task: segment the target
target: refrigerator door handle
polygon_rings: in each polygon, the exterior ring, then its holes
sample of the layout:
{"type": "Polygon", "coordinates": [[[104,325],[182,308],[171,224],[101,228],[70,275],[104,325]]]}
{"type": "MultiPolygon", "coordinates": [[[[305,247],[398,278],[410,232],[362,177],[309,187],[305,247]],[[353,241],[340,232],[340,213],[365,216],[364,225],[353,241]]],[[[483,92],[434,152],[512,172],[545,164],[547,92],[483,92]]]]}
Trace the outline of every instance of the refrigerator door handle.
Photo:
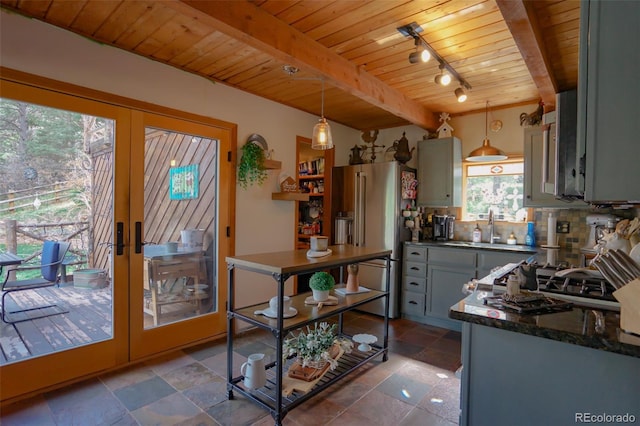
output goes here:
{"type": "Polygon", "coordinates": [[[365,210],[366,188],[366,175],[362,172],[356,172],[355,204],[354,233],[355,234],[354,241],[354,246],[364,246],[365,242],[365,216],[366,212],[365,210]]]}

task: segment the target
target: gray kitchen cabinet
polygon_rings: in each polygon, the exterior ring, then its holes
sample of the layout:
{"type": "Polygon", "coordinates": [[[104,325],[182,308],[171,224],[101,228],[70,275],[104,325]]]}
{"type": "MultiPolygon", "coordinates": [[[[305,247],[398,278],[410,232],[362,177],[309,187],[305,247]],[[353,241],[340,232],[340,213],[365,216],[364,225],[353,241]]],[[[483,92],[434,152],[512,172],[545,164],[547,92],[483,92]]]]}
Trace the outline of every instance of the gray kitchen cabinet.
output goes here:
{"type": "Polygon", "coordinates": [[[448,315],[450,307],[464,298],[462,291],[463,285],[474,278],[481,278],[489,274],[493,268],[527,259],[533,253],[475,249],[462,249],[438,246],[434,244],[405,243],[403,254],[403,265],[401,313],[403,317],[418,322],[459,331],[461,330],[461,323],[456,320],[450,319],[448,315]]]}
{"type": "Polygon", "coordinates": [[[407,315],[423,317],[425,313],[427,276],[427,247],[414,245],[405,245],[403,253],[402,303],[401,312],[407,315]]]}
{"type": "Polygon", "coordinates": [[[462,205],[462,165],[461,142],[457,137],[422,140],[418,142],[418,205],[434,207],[456,207],[462,205]]]}
{"type": "Polygon", "coordinates": [[[556,199],[554,195],[542,192],[542,173],[543,151],[543,132],[540,126],[525,129],[524,136],[524,207],[554,207],[573,208],[576,203],[556,199]]]}
{"type": "Polygon", "coordinates": [[[584,167],[578,181],[578,189],[584,192],[585,201],[597,203],[624,201],[640,202],[640,168],[637,163],[640,156],[640,145],[637,141],[640,130],[640,85],[637,80],[640,73],[640,57],[637,53],[640,49],[640,1],[589,1],[581,3],[580,33],[580,52],[578,90],[578,153],[585,156],[584,167]]]}

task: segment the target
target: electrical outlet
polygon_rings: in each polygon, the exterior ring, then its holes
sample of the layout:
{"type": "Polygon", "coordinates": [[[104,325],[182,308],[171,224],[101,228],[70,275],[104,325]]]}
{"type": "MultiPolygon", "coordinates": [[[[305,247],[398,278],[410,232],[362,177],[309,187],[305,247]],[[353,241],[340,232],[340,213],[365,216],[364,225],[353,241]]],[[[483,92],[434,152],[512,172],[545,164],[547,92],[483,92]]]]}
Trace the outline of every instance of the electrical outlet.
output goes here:
{"type": "Polygon", "coordinates": [[[556,224],[556,233],[565,233],[565,234],[570,232],[570,222],[568,221],[558,221],[556,224]]]}

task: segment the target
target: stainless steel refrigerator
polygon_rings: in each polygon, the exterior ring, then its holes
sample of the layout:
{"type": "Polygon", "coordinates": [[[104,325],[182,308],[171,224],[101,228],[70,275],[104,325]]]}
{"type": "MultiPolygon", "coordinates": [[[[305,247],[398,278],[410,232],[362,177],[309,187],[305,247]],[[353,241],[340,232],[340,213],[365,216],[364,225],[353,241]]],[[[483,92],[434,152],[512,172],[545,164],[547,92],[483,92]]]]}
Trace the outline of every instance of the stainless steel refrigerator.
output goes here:
{"type": "MultiPolygon", "coordinates": [[[[411,231],[404,227],[404,219],[401,213],[403,207],[411,203],[411,199],[403,198],[403,181],[403,177],[415,177],[416,170],[395,162],[390,162],[337,167],[332,168],[332,192],[331,215],[335,230],[344,230],[345,226],[337,226],[346,217],[350,217],[349,236],[339,236],[334,233],[332,243],[345,241],[356,246],[380,247],[392,250],[389,317],[394,318],[400,315],[399,305],[401,286],[401,260],[404,241],[411,240],[411,231]]],[[[384,261],[360,263],[358,278],[361,286],[373,289],[383,289],[385,284],[384,261]]],[[[362,306],[362,310],[380,315],[384,315],[384,298],[362,306]]]]}

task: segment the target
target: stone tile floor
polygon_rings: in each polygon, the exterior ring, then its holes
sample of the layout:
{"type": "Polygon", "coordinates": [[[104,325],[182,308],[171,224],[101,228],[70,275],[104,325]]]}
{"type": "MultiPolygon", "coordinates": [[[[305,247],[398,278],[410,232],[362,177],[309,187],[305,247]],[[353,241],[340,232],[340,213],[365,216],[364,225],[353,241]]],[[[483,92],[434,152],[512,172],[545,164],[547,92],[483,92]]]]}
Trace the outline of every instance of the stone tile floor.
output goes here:
{"type": "MultiPolygon", "coordinates": [[[[237,394],[234,400],[227,400],[226,383],[226,340],[220,340],[175,352],[156,359],[3,407],[0,416],[2,426],[97,425],[273,425],[274,421],[267,411],[237,394]]],[[[416,323],[402,319],[390,320],[389,339],[390,354],[387,362],[376,359],[287,414],[283,425],[421,425],[453,425],[458,423],[459,414],[460,382],[454,373],[460,366],[460,333],[416,323]]],[[[259,352],[273,358],[275,352],[270,334],[252,329],[239,335],[234,346],[234,370],[239,368],[249,354],[259,352]]],[[[381,338],[382,320],[378,317],[360,313],[347,313],[345,317],[345,333],[371,333],[381,338]]]]}

